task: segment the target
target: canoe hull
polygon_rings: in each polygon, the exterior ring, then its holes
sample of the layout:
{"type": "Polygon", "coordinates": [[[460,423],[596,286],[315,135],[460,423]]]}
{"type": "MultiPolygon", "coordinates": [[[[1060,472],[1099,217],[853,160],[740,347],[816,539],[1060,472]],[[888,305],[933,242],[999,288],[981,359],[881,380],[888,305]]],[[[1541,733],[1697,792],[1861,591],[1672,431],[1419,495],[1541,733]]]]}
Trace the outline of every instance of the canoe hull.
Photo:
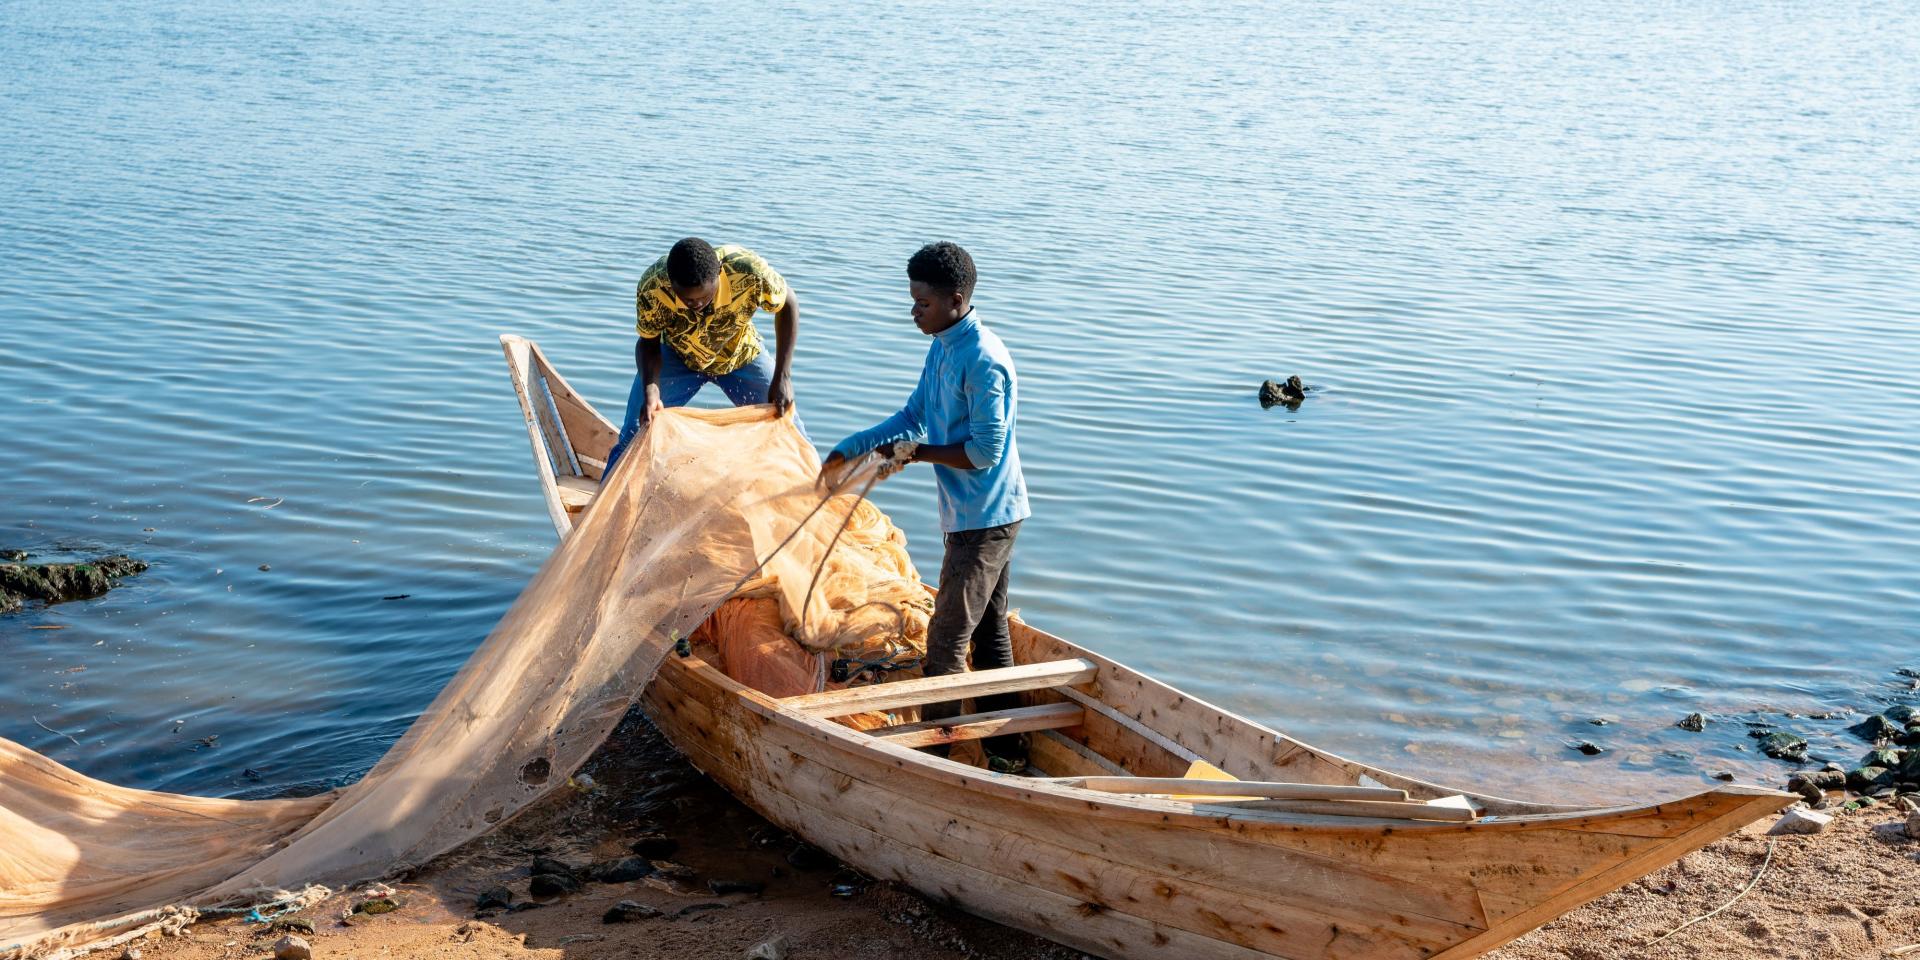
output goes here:
{"type": "MultiPolygon", "coordinates": [[[[1035,762],[1053,776],[1185,777],[1201,773],[1253,781],[1398,788],[1417,804],[1452,797],[1482,816],[1467,823],[1267,810],[1212,799],[1101,794],[1047,781],[1001,776],[911,750],[780,704],[697,659],[669,657],[644,691],[642,705],[666,737],[699,768],[761,814],[868,875],[897,881],[939,901],[1105,958],[1393,960],[1472,958],[1786,805],[1793,795],[1728,786],[1668,802],[1606,809],[1529,803],[1444,787],[1341,758],[1201,701],[1060,638],[1014,621],[1015,660],[1026,665],[1082,659],[1098,669],[1063,686],[1022,692],[1023,703],[1062,715],[1083,707],[1078,724],[1034,734],[1035,762]]],[[[616,429],[564,380],[531,341],[502,337],[549,513],[563,538],[591,501],[616,429]]]]}
{"type": "Polygon", "coordinates": [[[1311,816],[1292,822],[1248,822],[1239,817],[1156,814],[1125,804],[1062,798],[1040,788],[957,765],[931,765],[870,749],[858,739],[793,718],[698,660],[670,660],[646,691],[645,708],[662,731],[693,763],[757,812],[869,875],[902,883],[936,900],[1102,957],[1263,958],[1354,960],[1476,956],[1583,902],[1652,871],[1774,809],[1783,801],[1771,791],[1731,789],[1653,806],[1469,824],[1342,822],[1311,816]]]}

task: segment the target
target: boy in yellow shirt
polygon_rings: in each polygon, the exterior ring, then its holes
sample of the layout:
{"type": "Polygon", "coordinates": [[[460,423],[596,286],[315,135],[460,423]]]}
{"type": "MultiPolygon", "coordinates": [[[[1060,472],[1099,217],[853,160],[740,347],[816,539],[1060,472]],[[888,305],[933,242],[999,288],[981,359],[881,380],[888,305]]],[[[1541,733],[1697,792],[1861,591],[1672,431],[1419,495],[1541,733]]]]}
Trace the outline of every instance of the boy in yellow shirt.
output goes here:
{"type": "Polygon", "coordinates": [[[619,438],[609,456],[606,471],[609,475],[629,444],[653,413],[664,407],[686,405],[706,383],[716,383],[736,406],[766,402],[785,415],[793,406],[790,367],[798,326],[797,298],[782,277],[754,252],[738,245],[712,246],[702,239],[683,238],[645,271],[636,288],[636,374],[619,438]],[[775,316],[776,352],[770,363],[752,318],[763,309],[775,316]]]}

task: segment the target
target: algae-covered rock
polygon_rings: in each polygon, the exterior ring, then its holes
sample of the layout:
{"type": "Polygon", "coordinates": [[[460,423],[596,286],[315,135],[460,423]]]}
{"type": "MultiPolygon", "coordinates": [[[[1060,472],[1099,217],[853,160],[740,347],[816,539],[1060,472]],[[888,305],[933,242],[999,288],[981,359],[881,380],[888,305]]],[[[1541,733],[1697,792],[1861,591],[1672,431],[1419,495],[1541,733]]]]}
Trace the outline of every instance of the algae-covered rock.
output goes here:
{"type": "Polygon", "coordinates": [[[120,579],[143,572],[149,567],[145,562],[123,555],[111,555],[80,563],[0,563],[0,612],[17,611],[25,600],[35,599],[50,603],[87,599],[103,595],[120,579]]]}
{"type": "Polygon", "coordinates": [[[1891,707],[1884,711],[1883,715],[1895,723],[1905,725],[1911,725],[1916,722],[1916,717],[1920,717],[1920,711],[1912,706],[1903,704],[1891,707]]]}
{"type": "Polygon", "coordinates": [[[1900,763],[1900,752],[1889,748],[1877,748],[1867,753],[1860,762],[1860,767],[1880,767],[1890,769],[1898,767],[1900,763]]]}
{"type": "Polygon", "coordinates": [[[1849,732],[1870,743],[1875,743],[1893,740],[1903,735],[1904,730],[1883,715],[1875,714],[1858,723],[1847,728],[1849,732]]]}
{"type": "Polygon", "coordinates": [[[1759,749],[1769,757],[1792,762],[1804,762],[1807,758],[1808,742],[1802,738],[1786,732],[1772,732],[1761,738],[1758,744],[1759,749]]]}
{"type": "Polygon", "coordinates": [[[1847,775],[1847,787],[1857,792],[1865,792],[1883,784],[1892,782],[1887,768],[1875,766],[1867,766],[1849,771],[1847,775]]]}
{"type": "Polygon", "coordinates": [[[1920,782],[1920,749],[1910,749],[1901,752],[1901,762],[1892,769],[1893,779],[1900,782],[1920,782]]]}

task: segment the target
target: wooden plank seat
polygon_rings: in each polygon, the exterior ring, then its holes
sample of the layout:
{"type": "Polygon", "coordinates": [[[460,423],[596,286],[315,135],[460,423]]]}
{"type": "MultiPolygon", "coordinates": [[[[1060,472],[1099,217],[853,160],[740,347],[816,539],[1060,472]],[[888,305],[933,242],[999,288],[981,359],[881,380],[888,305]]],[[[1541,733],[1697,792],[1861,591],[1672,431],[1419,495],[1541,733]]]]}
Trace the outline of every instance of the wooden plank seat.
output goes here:
{"type": "Polygon", "coordinates": [[[561,502],[568,513],[578,513],[584,510],[602,488],[600,482],[583,476],[561,475],[555,478],[561,502]]]}
{"type": "Polygon", "coordinates": [[[1410,796],[1406,791],[1393,788],[1282,782],[1143,777],[1090,777],[1056,779],[1060,785],[1101,792],[1151,795],[1204,794],[1210,796],[1284,800],[1337,800],[1391,802],[1407,802],[1410,796]]]}
{"type": "Polygon", "coordinates": [[[1052,783],[1100,792],[1145,795],[1164,795],[1204,804],[1245,809],[1337,816],[1460,822],[1473,822],[1480,812],[1462,797],[1428,802],[1413,801],[1407,792],[1396,788],[1286,782],[1197,780],[1183,778],[1115,776],[1056,777],[1052,783]]]}
{"type": "Polygon", "coordinates": [[[872,730],[871,735],[902,746],[915,748],[1017,733],[1077,726],[1085,720],[1085,709],[1076,703],[1061,702],[956,716],[947,720],[899,724],[872,730]]]}
{"type": "Polygon", "coordinates": [[[1099,670],[1094,663],[1081,657],[934,677],[926,677],[788,697],[779,701],[782,706],[822,719],[872,711],[883,711],[974,697],[1067,686],[1092,681],[1099,670]]]}

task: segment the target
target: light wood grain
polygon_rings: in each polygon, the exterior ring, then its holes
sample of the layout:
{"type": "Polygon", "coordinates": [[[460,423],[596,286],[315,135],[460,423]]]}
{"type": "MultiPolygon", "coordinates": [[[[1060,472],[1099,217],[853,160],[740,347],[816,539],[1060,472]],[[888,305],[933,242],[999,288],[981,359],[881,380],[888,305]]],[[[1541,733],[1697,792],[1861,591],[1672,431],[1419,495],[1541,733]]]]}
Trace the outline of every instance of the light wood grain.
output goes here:
{"type": "Polygon", "coordinates": [[[1092,680],[1097,668],[1082,658],[1063,660],[934,677],[923,677],[786,698],[780,704],[787,709],[817,717],[828,718],[869,711],[888,710],[968,698],[1063,686],[1092,680]]]}
{"type": "Polygon", "coordinates": [[[1031,706],[957,716],[946,721],[906,723],[872,730],[870,734],[898,745],[916,748],[1032,731],[1049,730],[1078,725],[1084,717],[1085,710],[1074,703],[1031,706]]]}
{"type": "Polygon", "coordinates": [[[1304,800],[1343,800],[1405,803],[1409,798],[1404,791],[1393,789],[1276,782],[1175,778],[1127,777],[1095,777],[1060,778],[1052,781],[1060,785],[1099,792],[1130,794],[1202,794],[1213,796],[1304,800]]]}

